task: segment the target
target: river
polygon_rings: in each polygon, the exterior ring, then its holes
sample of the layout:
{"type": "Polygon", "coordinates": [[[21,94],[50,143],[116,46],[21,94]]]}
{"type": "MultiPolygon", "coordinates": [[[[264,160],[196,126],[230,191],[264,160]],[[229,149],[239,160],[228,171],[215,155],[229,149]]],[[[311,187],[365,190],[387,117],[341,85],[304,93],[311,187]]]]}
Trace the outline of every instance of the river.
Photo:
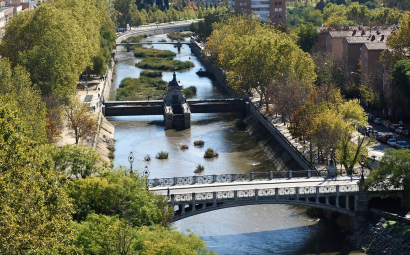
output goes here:
{"type": "MultiPolygon", "coordinates": [[[[191,128],[183,131],[165,130],[162,116],[109,117],[109,121],[115,126],[116,147],[114,165],[130,166],[127,157],[132,150],[135,159],[132,169],[141,171],[145,167],[149,168],[151,178],[182,176],[191,176],[198,163],[205,166],[204,174],[267,172],[275,170],[262,151],[246,132],[238,130],[235,125],[239,117],[234,114],[193,114],[191,128]],[[209,147],[219,153],[219,158],[203,159],[203,152],[209,147]],[[159,151],[166,151],[170,154],[167,160],[154,159],[159,151]],[[193,147],[193,140],[205,140],[205,147],[193,147]],[[180,143],[188,145],[189,149],[184,151],[179,148],[180,143]],[[143,158],[147,155],[151,155],[151,161],[144,163],[143,158]]],[[[345,240],[345,234],[330,221],[309,218],[304,215],[303,208],[287,205],[256,205],[231,208],[209,212],[184,219],[173,224],[175,228],[185,232],[191,231],[201,236],[206,242],[209,249],[221,254],[361,254],[345,240]]],[[[205,68],[191,52],[185,44],[176,59],[183,61],[191,61],[196,65],[192,69],[177,73],[177,79],[185,86],[197,86],[197,95],[193,98],[222,98],[226,97],[209,78],[196,76],[196,71],[205,68]]],[[[110,98],[115,99],[115,91],[124,77],[139,77],[140,69],[134,66],[139,61],[133,54],[118,50],[113,86],[110,98]]],[[[178,52],[172,45],[153,45],[157,49],[166,49],[178,52]]],[[[165,38],[165,34],[146,38],[150,41],[158,41],[165,38]]],[[[172,80],[172,72],[163,72],[163,80],[168,81],[172,80]]]]}

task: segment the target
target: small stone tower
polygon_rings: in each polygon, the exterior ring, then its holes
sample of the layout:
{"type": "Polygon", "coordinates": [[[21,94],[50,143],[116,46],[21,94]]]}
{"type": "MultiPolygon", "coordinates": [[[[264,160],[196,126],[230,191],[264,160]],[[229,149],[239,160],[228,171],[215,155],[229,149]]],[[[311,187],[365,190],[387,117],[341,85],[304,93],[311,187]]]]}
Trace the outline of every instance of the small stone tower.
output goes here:
{"type": "Polygon", "coordinates": [[[168,87],[168,91],[164,101],[165,106],[164,107],[164,115],[165,125],[167,129],[183,129],[190,128],[190,114],[191,114],[189,106],[186,102],[185,98],[182,92],[182,86],[179,81],[178,82],[176,78],[175,67],[174,69],[173,79],[169,82],[168,87]]]}

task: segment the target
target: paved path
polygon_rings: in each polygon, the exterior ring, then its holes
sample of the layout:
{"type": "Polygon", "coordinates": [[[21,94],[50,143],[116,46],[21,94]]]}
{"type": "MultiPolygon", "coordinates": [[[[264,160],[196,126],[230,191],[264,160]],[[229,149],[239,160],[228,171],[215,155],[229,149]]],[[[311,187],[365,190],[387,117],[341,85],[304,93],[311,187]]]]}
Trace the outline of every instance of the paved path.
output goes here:
{"type": "MultiPolygon", "coordinates": [[[[237,190],[264,189],[279,188],[302,187],[320,186],[341,185],[356,185],[360,179],[359,175],[352,178],[348,177],[328,178],[317,178],[313,177],[309,178],[276,179],[268,181],[255,181],[235,182],[219,183],[205,184],[183,185],[169,186],[170,194],[176,195],[181,194],[208,192],[230,191],[237,190]]],[[[149,190],[157,194],[163,195],[167,195],[168,187],[161,187],[150,188],[149,190]]]]}

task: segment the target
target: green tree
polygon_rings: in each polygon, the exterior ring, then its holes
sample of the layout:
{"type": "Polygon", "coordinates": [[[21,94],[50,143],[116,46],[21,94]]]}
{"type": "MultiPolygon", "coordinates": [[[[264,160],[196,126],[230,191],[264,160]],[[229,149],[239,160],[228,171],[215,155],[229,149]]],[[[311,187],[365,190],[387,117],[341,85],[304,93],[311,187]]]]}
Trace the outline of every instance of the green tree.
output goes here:
{"type": "Polygon", "coordinates": [[[306,25],[302,24],[296,29],[297,41],[298,46],[305,52],[308,53],[311,51],[314,44],[317,40],[317,34],[318,36],[317,28],[311,23],[307,23],[306,25]]]}
{"type": "Polygon", "coordinates": [[[76,211],[74,219],[78,221],[86,220],[87,215],[93,212],[110,216],[119,215],[121,219],[124,219],[134,227],[141,226],[150,226],[155,224],[168,225],[169,221],[173,214],[173,210],[169,208],[168,203],[165,197],[154,195],[146,189],[146,185],[145,181],[135,174],[127,175],[126,170],[115,170],[111,172],[104,173],[97,177],[76,180],[69,183],[68,195],[74,200],[74,207],[76,211]]]}
{"type": "Polygon", "coordinates": [[[379,22],[381,24],[398,24],[401,19],[403,15],[403,14],[395,10],[389,8],[383,7],[381,8],[377,8],[373,10],[372,15],[373,16],[372,20],[375,21],[379,22]]]}
{"type": "Polygon", "coordinates": [[[367,6],[363,5],[358,4],[360,3],[354,2],[348,6],[346,14],[348,19],[349,20],[353,20],[357,22],[355,23],[361,24],[359,23],[364,23],[364,24],[368,23],[371,17],[371,13],[367,6]]]}
{"type": "Polygon", "coordinates": [[[401,150],[387,149],[384,152],[384,156],[381,158],[378,169],[371,172],[370,176],[366,179],[365,183],[366,189],[373,188],[380,189],[384,190],[388,195],[389,188],[403,189],[405,205],[406,209],[410,209],[410,154],[410,150],[406,149],[401,150]]]}
{"type": "Polygon", "coordinates": [[[20,116],[26,126],[27,133],[26,134],[29,138],[38,142],[43,143],[47,141],[46,132],[46,113],[45,104],[42,103],[39,91],[31,84],[30,76],[22,66],[11,67],[10,62],[5,57],[0,60],[0,94],[3,95],[7,94],[15,98],[17,102],[20,116]]]}
{"type": "Polygon", "coordinates": [[[166,228],[158,226],[137,228],[131,226],[125,221],[115,216],[108,216],[92,214],[87,217],[87,220],[80,224],[76,224],[79,234],[75,242],[78,247],[83,247],[85,254],[179,254],[196,255],[215,254],[209,252],[204,248],[205,244],[199,237],[193,234],[184,235],[170,228],[166,228]]]}
{"type": "Polygon", "coordinates": [[[59,171],[63,174],[73,179],[80,178],[84,178],[96,175],[108,170],[107,163],[102,159],[100,155],[91,148],[81,147],[83,146],[66,145],[59,148],[52,146],[48,146],[44,147],[44,153],[48,153],[54,162],[54,168],[59,171]]]}
{"type": "Polygon", "coordinates": [[[5,96],[0,95],[0,116],[0,195],[0,254],[28,254],[32,253],[45,254],[62,254],[70,253],[72,240],[74,235],[71,223],[72,206],[64,190],[66,185],[64,179],[57,171],[53,170],[52,161],[45,155],[40,154],[36,148],[37,143],[27,137],[26,127],[17,110],[19,106],[10,95],[5,96]]]}
{"type": "Polygon", "coordinates": [[[65,107],[65,113],[67,120],[67,126],[75,138],[75,144],[79,144],[80,138],[85,138],[88,136],[93,136],[97,131],[97,117],[94,112],[91,112],[87,104],[81,102],[78,97],[74,97],[71,102],[70,105],[65,107]]]}

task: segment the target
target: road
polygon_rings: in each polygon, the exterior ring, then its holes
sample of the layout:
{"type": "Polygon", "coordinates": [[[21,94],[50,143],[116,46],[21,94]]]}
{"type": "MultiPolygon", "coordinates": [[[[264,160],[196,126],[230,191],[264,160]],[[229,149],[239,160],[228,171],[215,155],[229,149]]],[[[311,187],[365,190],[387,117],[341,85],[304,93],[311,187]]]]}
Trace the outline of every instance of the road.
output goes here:
{"type": "MultiPolygon", "coordinates": [[[[226,191],[243,190],[262,189],[283,188],[306,187],[319,186],[321,187],[335,185],[357,185],[357,184],[361,176],[353,176],[353,178],[348,177],[326,178],[315,177],[307,178],[278,179],[262,181],[229,182],[225,183],[200,184],[188,185],[183,185],[169,186],[170,194],[176,195],[181,194],[212,192],[226,191]]],[[[168,186],[157,186],[159,187],[150,188],[149,190],[157,194],[163,195],[167,195],[168,186]]]]}

